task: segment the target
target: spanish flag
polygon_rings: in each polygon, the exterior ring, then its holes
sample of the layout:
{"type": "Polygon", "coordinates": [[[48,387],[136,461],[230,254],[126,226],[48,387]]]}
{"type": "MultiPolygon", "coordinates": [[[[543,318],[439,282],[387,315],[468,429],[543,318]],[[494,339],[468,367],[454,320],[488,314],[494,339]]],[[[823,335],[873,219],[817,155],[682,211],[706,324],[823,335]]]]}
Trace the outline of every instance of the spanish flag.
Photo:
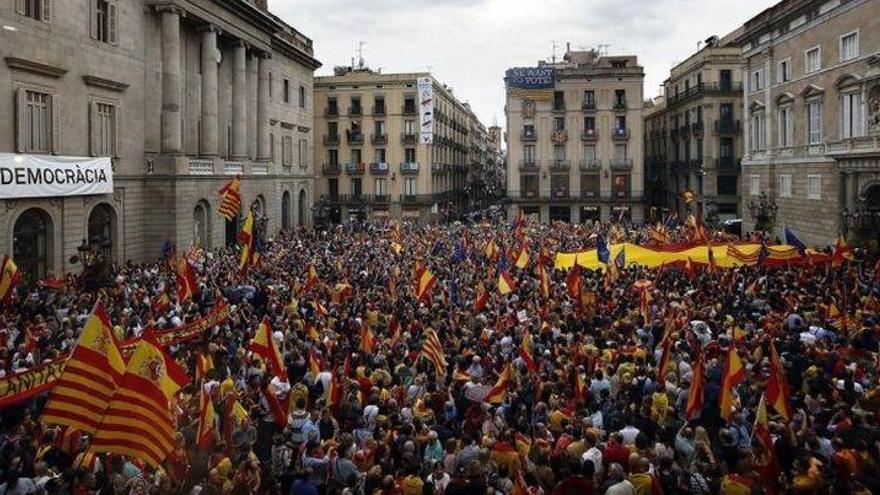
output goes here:
{"type": "Polygon", "coordinates": [[[239,262],[239,272],[244,274],[251,263],[251,261],[253,254],[253,212],[249,210],[243,224],[242,229],[238,234],[238,239],[242,245],[239,262]]]}
{"type": "Polygon", "coordinates": [[[688,393],[685,414],[686,421],[692,420],[698,413],[702,411],[704,398],[704,390],[705,384],[703,356],[699,354],[695,361],[692,371],[693,376],[688,393]]]}
{"type": "Polygon", "coordinates": [[[506,269],[503,269],[499,271],[498,283],[497,284],[499,293],[502,295],[506,295],[513,291],[516,288],[514,280],[511,277],[506,269]]]}
{"type": "Polygon", "coordinates": [[[241,197],[240,192],[241,176],[235,176],[226,184],[219,191],[221,202],[218,210],[221,216],[230,221],[234,220],[238,215],[241,205],[241,197]]]}
{"type": "Polygon", "coordinates": [[[527,368],[532,371],[537,371],[537,367],[532,354],[531,345],[531,334],[526,330],[523,335],[522,341],[521,345],[520,356],[525,363],[527,368]]]}
{"type": "Polygon", "coordinates": [[[85,324],[77,344],[68,360],[60,377],[53,386],[49,400],[43,412],[42,421],[48,424],[62,425],[78,429],[89,434],[94,434],[115,393],[127,366],[117,346],[110,321],[100,302],[95,305],[92,314],[85,324]]]}
{"type": "Polygon", "coordinates": [[[175,424],[172,412],[174,398],[180,388],[186,385],[189,381],[184,371],[151,338],[144,338],[138,344],[128,363],[127,368],[89,447],[91,453],[112,453],[141,459],[154,468],[159,468],[174,447],[175,424]]]}
{"type": "Polygon", "coordinates": [[[650,230],[650,235],[652,240],[660,244],[664,244],[669,243],[669,237],[666,231],[666,227],[659,223],[655,226],[652,226],[650,230]]]}
{"type": "Polygon", "coordinates": [[[334,288],[331,292],[331,303],[338,305],[343,304],[351,297],[353,291],[353,287],[346,281],[342,281],[344,282],[337,283],[334,288]]]}
{"type": "Polygon", "coordinates": [[[300,290],[300,294],[304,294],[310,289],[314,287],[319,282],[319,278],[314,264],[310,264],[308,268],[308,273],[306,282],[300,290]]]}
{"type": "Polygon", "coordinates": [[[193,269],[187,258],[184,256],[179,259],[176,266],[177,294],[178,302],[180,303],[193,297],[197,289],[195,274],[193,269]]]}
{"type": "Polygon", "coordinates": [[[213,358],[209,355],[199,353],[196,357],[196,367],[195,371],[196,381],[200,382],[206,379],[208,372],[214,369],[213,358]]]}
{"type": "Polygon", "coordinates": [[[415,296],[417,301],[428,302],[429,300],[431,290],[436,282],[436,277],[427,267],[423,266],[416,271],[416,287],[415,296]]]}
{"type": "Polygon", "coordinates": [[[485,289],[482,283],[479,283],[477,287],[474,305],[474,312],[477,313],[481,312],[485,307],[488,301],[489,297],[489,293],[485,289]]]}
{"type": "MultiPolygon", "coordinates": [[[[338,367],[332,374],[327,393],[327,407],[336,414],[342,401],[344,393],[344,385],[340,383],[338,375],[338,367]]],[[[344,377],[343,383],[347,382],[347,377],[344,377]]]]}
{"type": "Polygon", "coordinates": [[[792,415],[792,409],[789,390],[785,372],[774,344],[771,340],[769,344],[769,374],[766,386],[765,396],[771,407],[781,416],[787,421],[791,419],[792,415]]]}
{"type": "Polygon", "coordinates": [[[447,363],[445,359],[445,353],[442,345],[436,333],[433,329],[428,329],[426,332],[426,338],[421,351],[422,355],[434,364],[437,376],[445,376],[446,374],[447,363]]]}
{"type": "Polygon", "coordinates": [[[494,239],[490,239],[487,244],[485,248],[485,253],[487,257],[490,261],[494,261],[498,253],[498,249],[495,244],[494,239]]]}
{"type": "Polygon", "coordinates": [[[359,348],[363,353],[367,355],[372,354],[375,348],[375,337],[366,321],[365,317],[361,325],[360,340],[361,340],[359,348]]]}
{"type": "Polygon", "coordinates": [[[396,317],[397,316],[392,316],[389,323],[389,327],[388,332],[390,336],[390,348],[394,348],[399,343],[401,336],[401,327],[399,322],[396,317]]]}
{"type": "Polygon", "coordinates": [[[197,439],[197,445],[202,449],[206,449],[210,447],[215,434],[215,411],[209,394],[202,387],[200,397],[200,412],[198,424],[197,439]]]}
{"type": "Polygon", "coordinates": [[[689,280],[693,280],[696,276],[696,272],[691,258],[688,257],[685,264],[684,268],[684,272],[686,276],[689,280]]]}
{"type": "Polygon", "coordinates": [[[727,360],[725,366],[721,389],[721,395],[719,400],[720,410],[720,415],[725,421],[729,418],[733,404],[733,394],[735,387],[741,383],[745,378],[745,369],[735,347],[731,345],[727,353],[727,360]]]}
{"type": "Polygon", "coordinates": [[[260,324],[253,339],[250,341],[250,350],[263,358],[266,362],[273,375],[284,381],[288,379],[282,356],[277,347],[273,337],[272,330],[266,317],[260,324]]]}
{"type": "Polygon", "coordinates": [[[523,243],[517,253],[515,260],[515,266],[520,269],[524,269],[528,266],[529,258],[529,254],[527,246],[525,243],[523,243]]]}
{"type": "Polygon", "coordinates": [[[151,305],[151,309],[155,316],[167,312],[168,308],[169,308],[171,303],[170,299],[167,294],[167,293],[163,292],[154,299],[151,305]]]}
{"type": "Polygon", "coordinates": [[[580,300],[581,289],[580,270],[580,265],[575,264],[566,277],[566,287],[570,297],[576,301],[580,300]]]}
{"type": "Polygon", "coordinates": [[[510,362],[508,362],[500,374],[495,384],[483,400],[485,402],[492,404],[499,404],[503,402],[505,393],[511,384],[512,378],[512,371],[510,362]]]}
{"type": "Polygon", "coordinates": [[[11,257],[5,254],[3,261],[2,267],[0,267],[0,304],[7,305],[9,304],[14,288],[20,280],[21,274],[11,257]]]}
{"type": "Polygon", "coordinates": [[[841,266],[845,260],[850,261],[854,261],[853,247],[848,244],[842,233],[838,237],[832,257],[832,266],[835,267],[841,266]]]}
{"type": "Polygon", "coordinates": [[[546,299],[550,297],[550,281],[546,269],[543,264],[538,264],[537,269],[537,274],[539,279],[540,289],[541,296],[546,299]]]}

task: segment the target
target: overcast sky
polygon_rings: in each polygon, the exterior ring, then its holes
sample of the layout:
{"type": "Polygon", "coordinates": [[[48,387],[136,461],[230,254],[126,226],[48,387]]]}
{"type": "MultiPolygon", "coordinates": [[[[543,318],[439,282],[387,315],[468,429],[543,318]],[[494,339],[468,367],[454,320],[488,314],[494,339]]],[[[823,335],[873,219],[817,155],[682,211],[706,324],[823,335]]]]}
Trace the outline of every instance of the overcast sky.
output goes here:
{"type": "Polygon", "coordinates": [[[317,75],[331,74],[334,65],[348,65],[356,53],[358,41],[364,41],[364,58],[369,66],[388,72],[431,71],[437,79],[453,87],[458,98],[471,104],[480,119],[488,126],[495,120],[504,127],[504,98],[503,73],[509,67],[535,65],[539,59],[549,59],[552,54],[552,40],[558,42],[557,56],[562,57],[566,41],[575,49],[608,44],[609,55],[636,54],[646,71],[645,97],[655,96],[672,66],[696,51],[697,43],[714,34],[721,36],[735,29],[762,10],[774,4],[776,0],[269,0],[269,9],[315,41],[315,56],[324,64],[317,75]]]}

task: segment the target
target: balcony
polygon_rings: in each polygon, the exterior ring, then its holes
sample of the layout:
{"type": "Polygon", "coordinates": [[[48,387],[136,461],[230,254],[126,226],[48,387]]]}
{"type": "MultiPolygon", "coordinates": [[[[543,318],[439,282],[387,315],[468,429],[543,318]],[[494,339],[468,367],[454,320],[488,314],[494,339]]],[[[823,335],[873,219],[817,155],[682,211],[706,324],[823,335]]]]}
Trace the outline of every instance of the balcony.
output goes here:
{"type": "Polygon", "coordinates": [[[593,188],[581,189],[580,198],[594,199],[599,198],[600,194],[598,186],[593,188]]]}
{"type": "Polygon", "coordinates": [[[618,100],[614,102],[613,107],[612,107],[614,111],[618,112],[627,110],[627,104],[625,100],[618,100]]]}
{"type": "Polygon", "coordinates": [[[598,134],[595,128],[591,129],[584,129],[581,134],[582,141],[590,142],[598,140],[598,134]]]}
{"type": "Polygon", "coordinates": [[[231,161],[225,163],[224,168],[224,175],[240,175],[244,173],[244,162],[235,162],[231,161]]]}
{"type": "Polygon", "coordinates": [[[552,188],[551,193],[552,198],[557,199],[564,199],[570,197],[570,193],[569,189],[567,185],[562,185],[564,186],[559,186],[552,188]]]}
{"type": "Polygon", "coordinates": [[[628,189],[620,189],[612,190],[611,199],[614,200],[625,200],[632,199],[633,195],[632,195],[630,190],[628,189]]]}
{"type": "Polygon", "coordinates": [[[389,164],[385,162],[375,162],[370,164],[370,172],[376,175],[383,174],[387,174],[389,171],[389,164]]]}
{"type": "Polygon", "coordinates": [[[610,162],[610,168],[613,170],[631,170],[633,163],[632,159],[612,159],[610,162]]]}
{"type": "Polygon", "coordinates": [[[324,145],[330,146],[334,146],[339,145],[340,139],[339,134],[334,134],[330,135],[324,135],[323,137],[323,141],[324,145]]]}
{"type": "Polygon", "coordinates": [[[530,172],[537,173],[539,169],[538,161],[537,163],[534,159],[529,159],[525,160],[521,160],[519,167],[521,172],[530,172]]]}
{"type": "Polygon", "coordinates": [[[727,83],[723,84],[717,83],[701,83],[695,86],[691,87],[685,91],[678,94],[669,95],[667,98],[667,108],[704,95],[714,94],[721,95],[729,95],[731,96],[741,94],[743,89],[742,83],[736,83],[727,83]]]}
{"type": "Polygon", "coordinates": [[[586,101],[582,103],[581,108],[583,112],[595,112],[596,108],[595,101],[586,101]]]}
{"type": "Polygon", "coordinates": [[[376,194],[369,197],[369,201],[375,204],[385,204],[390,203],[390,195],[386,194],[376,194]]]}
{"type": "Polygon", "coordinates": [[[387,145],[388,141],[388,135],[384,133],[382,134],[371,134],[371,144],[376,145],[387,145]]]}
{"type": "Polygon", "coordinates": [[[330,192],[326,195],[322,195],[321,198],[325,201],[329,203],[340,203],[341,199],[341,197],[338,193],[338,191],[328,191],[330,192]]]}
{"type": "Polygon", "coordinates": [[[347,195],[341,195],[339,201],[344,204],[359,203],[364,203],[367,198],[364,194],[360,193],[354,193],[347,195]]]}
{"type": "Polygon", "coordinates": [[[355,175],[361,175],[365,173],[366,167],[362,161],[358,163],[347,163],[345,166],[345,171],[350,174],[355,175]]]}
{"type": "Polygon", "coordinates": [[[382,116],[386,115],[386,109],[384,105],[374,105],[372,109],[372,114],[375,116],[382,116]]]}
{"type": "Polygon", "coordinates": [[[188,165],[188,175],[213,175],[214,171],[214,164],[213,160],[208,160],[190,159],[188,165]]]}
{"type": "Polygon", "coordinates": [[[554,102],[554,104],[552,110],[555,113],[563,113],[566,111],[566,107],[564,102],[554,102]]]}
{"type": "Polygon", "coordinates": [[[740,161],[734,157],[721,157],[716,160],[716,166],[718,170],[736,172],[740,171],[740,161]]]}
{"type": "Polygon", "coordinates": [[[339,114],[338,107],[326,107],[324,113],[325,117],[330,118],[335,118],[339,117],[339,114]]]}
{"type": "Polygon", "coordinates": [[[537,198],[538,196],[538,188],[536,187],[528,187],[530,188],[526,188],[521,191],[521,197],[524,198],[537,198]]]}
{"type": "Polygon", "coordinates": [[[585,159],[580,161],[580,170],[587,172],[598,172],[601,168],[601,160],[595,159],[585,159]]]}
{"type": "Polygon", "coordinates": [[[563,159],[556,159],[551,161],[550,166],[551,171],[558,171],[567,172],[570,168],[570,161],[563,159]]]}
{"type": "Polygon", "coordinates": [[[348,115],[351,116],[361,116],[363,113],[362,107],[358,106],[352,106],[348,108],[348,115]]]}
{"type": "Polygon", "coordinates": [[[401,204],[429,204],[434,202],[436,198],[430,194],[404,194],[399,196],[399,200],[401,204]]]}
{"type": "Polygon", "coordinates": [[[617,140],[625,140],[629,139],[629,134],[628,129],[624,128],[614,128],[612,131],[612,139],[617,140]]]}
{"type": "Polygon", "coordinates": [[[359,132],[347,131],[347,140],[349,144],[355,144],[360,145],[364,143],[364,137],[363,133],[359,132]]]}
{"type": "Polygon", "coordinates": [[[417,144],[418,140],[417,134],[412,133],[402,133],[401,138],[402,144],[407,145],[413,145],[417,144]]]}
{"type": "Polygon", "coordinates": [[[332,164],[328,164],[324,163],[322,167],[322,173],[326,175],[337,175],[341,173],[341,167],[339,163],[332,164]]]}
{"type": "Polygon", "coordinates": [[[415,105],[414,102],[411,104],[406,104],[403,106],[402,113],[404,115],[415,115],[417,114],[417,110],[415,105]]]}
{"type": "Polygon", "coordinates": [[[691,132],[694,136],[698,136],[702,135],[704,128],[704,124],[702,121],[698,121],[691,124],[691,132]]]}
{"type": "Polygon", "coordinates": [[[269,175],[269,162],[256,162],[252,164],[252,173],[255,175],[269,175]]]}
{"type": "Polygon", "coordinates": [[[568,134],[566,130],[555,130],[551,138],[553,143],[558,144],[563,144],[567,143],[568,139],[568,134]]]}
{"type": "Polygon", "coordinates": [[[731,135],[738,134],[741,130],[741,125],[739,120],[727,119],[719,119],[715,121],[715,132],[719,134],[726,135],[731,135]]]}
{"type": "Polygon", "coordinates": [[[521,140],[524,142],[533,142],[537,140],[537,133],[533,130],[523,130],[521,134],[521,140]]]}
{"type": "Polygon", "coordinates": [[[412,162],[404,162],[400,164],[400,174],[417,174],[419,170],[418,163],[412,162]]]}

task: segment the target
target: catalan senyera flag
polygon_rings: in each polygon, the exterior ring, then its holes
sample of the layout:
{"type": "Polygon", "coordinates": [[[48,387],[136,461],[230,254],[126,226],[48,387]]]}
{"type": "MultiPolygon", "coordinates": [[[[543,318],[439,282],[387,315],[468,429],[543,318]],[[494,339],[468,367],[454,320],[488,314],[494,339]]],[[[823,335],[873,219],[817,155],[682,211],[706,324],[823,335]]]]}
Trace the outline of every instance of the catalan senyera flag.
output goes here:
{"type": "Polygon", "coordinates": [[[525,269],[528,265],[530,258],[527,245],[524,242],[517,253],[514,265],[520,269],[525,269]]]}
{"type": "Polygon", "coordinates": [[[427,302],[429,299],[431,291],[436,282],[436,277],[425,265],[416,271],[416,287],[415,296],[417,301],[427,302]]]}
{"type": "Polygon", "coordinates": [[[520,356],[525,363],[527,368],[531,371],[537,371],[537,366],[534,360],[531,348],[531,334],[526,330],[523,335],[520,352],[520,356]]]}
{"type": "Polygon", "coordinates": [[[494,243],[494,239],[490,239],[486,245],[485,249],[485,253],[487,257],[490,261],[494,261],[498,253],[498,249],[494,243]]]}
{"type": "Polygon", "coordinates": [[[242,245],[239,262],[239,272],[245,274],[251,263],[253,252],[253,222],[254,224],[253,212],[249,210],[247,216],[246,216],[241,230],[238,234],[238,240],[242,245]]]}
{"type": "Polygon", "coordinates": [[[197,439],[197,444],[201,449],[205,449],[209,448],[214,437],[215,431],[215,411],[209,394],[202,387],[200,395],[200,412],[198,424],[197,439]]]}
{"type": "Polygon", "coordinates": [[[425,331],[426,338],[421,351],[422,355],[434,364],[437,376],[445,376],[446,372],[447,364],[443,347],[436,332],[432,329],[429,329],[425,331]]]}
{"type": "Polygon", "coordinates": [[[481,312],[485,307],[488,301],[489,297],[489,293],[485,289],[482,283],[479,283],[476,289],[476,292],[474,306],[474,312],[477,313],[481,312]]]}
{"type": "Polygon", "coordinates": [[[118,454],[141,459],[154,468],[158,468],[174,447],[175,425],[172,412],[175,394],[190,381],[184,371],[160,348],[159,344],[149,338],[143,338],[138,344],[127,365],[126,370],[89,447],[89,452],[118,454]]]}
{"type": "Polygon", "coordinates": [[[693,378],[689,389],[688,398],[686,405],[685,416],[686,420],[691,420],[701,411],[703,407],[705,383],[703,358],[700,354],[696,359],[692,370],[693,378]]]}
{"type": "Polygon", "coordinates": [[[492,404],[499,404],[503,402],[505,393],[511,384],[512,378],[512,371],[510,362],[506,363],[495,384],[490,390],[483,400],[485,402],[492,404]]]}
{"type": "Polygon", "coordinates": [[[546,299],[550,297],[550,281],[549,276],[546,269],[543,264],[539,263],[537,267],[537,273],[539,281],[540,291],[542,297],[546,299]]]}
{"type": "Polygon", "coordinates": [[[772,340],[769,345],[769,374],[766,386],[765,396],[771,407],[781,416],[786,420],[790,420],[792,416],[792,410],[790,393],[784,369],[772,340]]]}
{"type": "Polygon", "coordinates": [[[513,291],[516,286],[514,281],[506,269],[499,270],[498,282],[497,284],[498,290],[501,295],[506,295],[513,291]]]}
{"type": "Polygon", "coordinates": [[[193,297],[197,289],[195,273],[192,266],[186,257],[184,255],[178,260],[176,268],[177,294],[178,302],[182,302],[193,297]]]}
{"type": "Polygon", "coordinates": [[[727,360],[724,369],[724,373],[721,388],[721,393],[719,401],[720,411],[720,415],[724,420],[728,420],[731,413],[733,402],[733,394],[735,387],[741,383],[745,378],[745,369],[735,347],[731,346],[727,353],[727,360]]]}
{"type": "Polygon", "coordinates": [[[86,322],[76,346],[66,363],[63,372],[52,388],[49,400],[43,412],[42,421],[48,424],[62,425],[77,429],[89,434],[94,434],[115,393],[125,371],[126,364],[117,346],[111,323],[101,303],[97,303],[90,318],[86,322]]]}
{"type": "Polygon", "coordinates": [[[5,254],[3,261],[2,267],[0,267],[0,304],[8,305],[15,287],[21,279],[21,273],[11,257],[5,254]]]}
{"type": "Polygon", "coordinates": [[[219,190],[221,202],[218,210],[220,215],[229,221],[234,220],[240,212],[241,202],[240,188],[241,180],[241,176],[235,176],[219,190]]]}
{"type": "Polygon", "coordinates": [[[273,332],[267,318],[265,318],[260,324],[253,339],[251,340],[249,348],[253,352],[263,358],[266,362],[273,375],[284,381],[288,379],[282,356],[273,338],[273,332]]]}
{"type": "Polygon", "coordinates": [[[366,321],[365,317],[361,325],[360,338],[361,342],[360,343],[359,348],[363,353],[367,355],[372,354],[375,348],[375,337],[366,321]]]}

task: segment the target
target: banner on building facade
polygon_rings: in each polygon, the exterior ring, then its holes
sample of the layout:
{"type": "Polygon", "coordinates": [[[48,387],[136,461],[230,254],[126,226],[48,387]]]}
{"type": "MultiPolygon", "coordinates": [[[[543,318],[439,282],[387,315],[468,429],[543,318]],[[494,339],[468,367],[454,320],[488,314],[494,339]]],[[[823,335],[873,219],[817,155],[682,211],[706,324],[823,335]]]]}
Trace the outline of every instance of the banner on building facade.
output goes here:
{"type": "Polygon", "coordinates": [[[110,157],[88,158],[45,155],[25,155],[6,153],[0,153],[0,198],[8,199],[108,194],[113,193],[113,179],[112,162],[110,157]]]}
{"type": "Polygon", "coordinates": [[[508,89],[514,88],[521,89],[546,89],[554,87],[555,83],[555,68],[551,67],[520,67],[508,69],[505,74],[505,83],[508,89]]]}
{"type": "Polygon", "coordinates": [[[417,88],[419,101],[420,123],[420,143],[425,144],[431,144],[433,141],[434,101],[433,94],[433,82],[431,77],[422,77],[417,79],[417,88]]]}

